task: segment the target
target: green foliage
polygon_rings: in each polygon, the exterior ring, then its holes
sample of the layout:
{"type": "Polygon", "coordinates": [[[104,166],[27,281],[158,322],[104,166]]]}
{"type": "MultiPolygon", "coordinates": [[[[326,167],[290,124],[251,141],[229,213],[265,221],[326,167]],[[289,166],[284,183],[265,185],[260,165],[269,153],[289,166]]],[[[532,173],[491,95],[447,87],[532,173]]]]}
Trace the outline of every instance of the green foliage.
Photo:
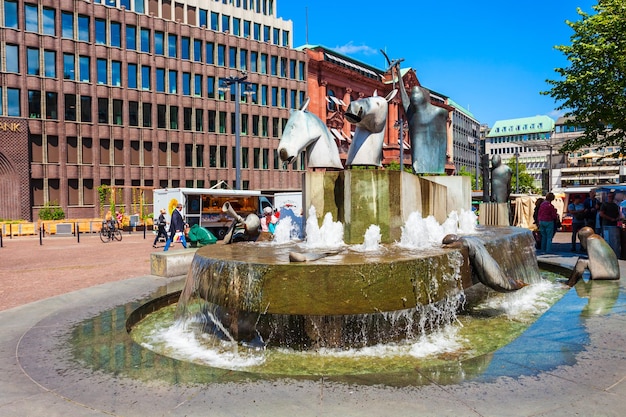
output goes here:
{"type": "MultiPolygon", "coordinates": [[[[517,176],[519,179],[519,193],[537,194],[542,191],[534,186],[534,177],[526,172],[526,164],[520,163],[519,162],[518,167],[519,171],[517,176]]],[[[506,163],[511,169],[513,174],[511,180],[511,189],[514,193],[516,189],[516,163],[515,159],[511,159],[506,163]]]]}
{"type": "Polygon", "coordinates": [[[63,210],[56,201],[54,202],[46,202],[39,212],[39,218],[42,220],[61,220],[65,218],[65,214],[63,210]]]}
{"type": "Polygon", "coordinates": [[[564,116],[572,118],[571,125],[584,127],[583,135],[564,144],[560,151],[566,153],[585,147],[621,146],[621,153],[626,153],[626,67],[626,3],[622,0],[599,0],[597,5],[593,6],[595,14],[584,13],[579,7],[577,11],[581,19],[574,22],[569,21],[565,23],[575,31],[570,38],[572,45],[561,45],[554,47],[564,54],[569,63],[568,67],[554,69],[561,76],[561,80],[546,80],[553,87],[541,94],[552,96],[560,105],[556,110],[565,110],[564,116]]]}
{"type": "Polygon", "coordinates": [[[479,171],[479,184],[476,184],[476,178],[474,173],[468,170],[469,169],[465,166],[461,166],[461,167],[457,173],[457,175],[466,176],[471,176],[472,190],[478,190],[482,189],[482,176],[479,171]]]}
{"type": "MultiPolygon", "coordinates": [[[[385,168],[385,169],[395,171],[400,171],[400,165],[399,161],[391,161],[385,168]]],[[[405,172],[412,173],[412,171],[411,167],[406,167],[405,165],[404,170],[405,172]]]]}
{"type": "Polygon", "coordinates": [[[106,185],[101,185],[97,188],[99,200],[100,217],[104,217],[105,213],[104,212],[104,208],[105,204],[109,191],[109,187],[106,185]]]}

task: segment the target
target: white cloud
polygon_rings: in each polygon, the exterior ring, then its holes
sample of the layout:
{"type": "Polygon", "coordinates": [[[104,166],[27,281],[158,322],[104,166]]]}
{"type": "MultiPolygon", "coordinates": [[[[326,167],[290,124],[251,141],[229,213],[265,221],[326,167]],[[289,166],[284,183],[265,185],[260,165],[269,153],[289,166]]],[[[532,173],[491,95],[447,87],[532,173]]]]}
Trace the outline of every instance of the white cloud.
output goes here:
{"type": "Polygon", "coordinates": [[[371,55],[377,54],[378,50],[370,47],[366,45],[356,45],[351,41],[347,43],[347,44],[333,48],[336,52],[346,55],[356,54],[371,55]]]}

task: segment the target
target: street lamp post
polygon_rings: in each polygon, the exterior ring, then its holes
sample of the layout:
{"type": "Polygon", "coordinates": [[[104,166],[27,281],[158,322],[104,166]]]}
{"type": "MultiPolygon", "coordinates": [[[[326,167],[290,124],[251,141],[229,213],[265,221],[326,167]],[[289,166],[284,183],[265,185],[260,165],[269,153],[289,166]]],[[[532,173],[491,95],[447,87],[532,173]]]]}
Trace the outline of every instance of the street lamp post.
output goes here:
{"type": "Polygon", "coordinates": [[[248,84],[245,80],[247,79],[247,75],[239,77],[230,77],[221,79],[225,86],[229,87],[233,85],[235,86],[235,169],[236,173],[235,180],[235,189],[240,190],[241,188],[241,119],[240,110],[241,88],[242,84],[246,85],[248,84]]]}
{"type": "Polygon", "coordinates": [[[474,137],[468,135],[467,139],[469,144],[473,144],[475,149],[475,184],[476,190],[478,190],[479,184],[479,139],[475,139],[474,137]]]}
{"type": "Polygon", "coordinates": [[[519,157],[520,155],[518,151],[516,151],[514,155],[516,160],[516,194],[519,194],[519,157]]]}

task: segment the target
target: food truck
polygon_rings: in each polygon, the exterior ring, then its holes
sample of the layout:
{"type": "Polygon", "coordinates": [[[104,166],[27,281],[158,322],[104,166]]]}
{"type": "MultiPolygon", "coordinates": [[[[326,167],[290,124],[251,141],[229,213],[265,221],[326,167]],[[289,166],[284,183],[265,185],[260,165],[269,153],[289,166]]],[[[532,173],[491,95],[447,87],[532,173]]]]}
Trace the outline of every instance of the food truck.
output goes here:
{"type": "Polygon", "coordinates": [[[204,188],[170,188],[153,190],[154,218],[158,218],[160,209],[165,208],[168,218],[179,203],[183,205],[182,214],[186,222],[191,226],[198,224],[208,230],[219,239],[223,239],[231,225],[234,219],[221,209],[227,201],[239,215],[245,218],[249,213],[261,214],[265,207],[272,207],[271,203],[260,191],[250,190],[240,190],[204,188]]]}

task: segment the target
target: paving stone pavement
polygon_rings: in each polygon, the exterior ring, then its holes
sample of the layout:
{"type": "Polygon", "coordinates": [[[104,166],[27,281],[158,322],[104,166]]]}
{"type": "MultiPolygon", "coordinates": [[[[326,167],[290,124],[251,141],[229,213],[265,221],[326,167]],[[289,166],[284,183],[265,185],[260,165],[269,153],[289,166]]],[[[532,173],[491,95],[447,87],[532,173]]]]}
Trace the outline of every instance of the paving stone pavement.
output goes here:
{"type": "MultiPolygon", "coordinates": [[[[558,303],[544,323],[505,350],[494,353],[490,370],[484,376],[456,384],[401,387],[336,382],[323,377],[307,379],[274,378],[266,380],[253,379],[234,382],[224,377],[210,384],[187,384],[181,381],[169,383],[157,380],[132,379],[115,373],[95,372],[70,360],[67,344],[74,324],[121,304],[141,300],[163,286],[180,287],[182,278],[166,279],[150,275],[149,254],[156,249],[152,248],[153,235],[137,232],[123,235],[123,242],[101,243],[97,235],[81,235],[79,244],[74,237],[46,237],[41,246],[37,237],[3,238],[0,255],[0,416],[243,416],[608,416],[623,416],[626,404],[626,281],[619,281],[619,296],[608,311],[587,310],[583,318],[580,308],[592,306],[593,296],[572,288],[566,295],[580,309],[568,312],[569,304],[558,303]],[[565,354],[569,362],[550,369],[540,369],[541,358],[565,354]],[[529,375],[506,374],[520,366],[532,370],[529,375]],[[561,343],[570,326],[581,331],[571,333],[566,343],[561,343]]],[[[557,233],[553,253],[540,256],[540,261],[572,266],[578,254],[568,252],[570,233],[557,233]]],[[[620,261],[621,273],[626,274],[626,261],[620,261]]]]}

